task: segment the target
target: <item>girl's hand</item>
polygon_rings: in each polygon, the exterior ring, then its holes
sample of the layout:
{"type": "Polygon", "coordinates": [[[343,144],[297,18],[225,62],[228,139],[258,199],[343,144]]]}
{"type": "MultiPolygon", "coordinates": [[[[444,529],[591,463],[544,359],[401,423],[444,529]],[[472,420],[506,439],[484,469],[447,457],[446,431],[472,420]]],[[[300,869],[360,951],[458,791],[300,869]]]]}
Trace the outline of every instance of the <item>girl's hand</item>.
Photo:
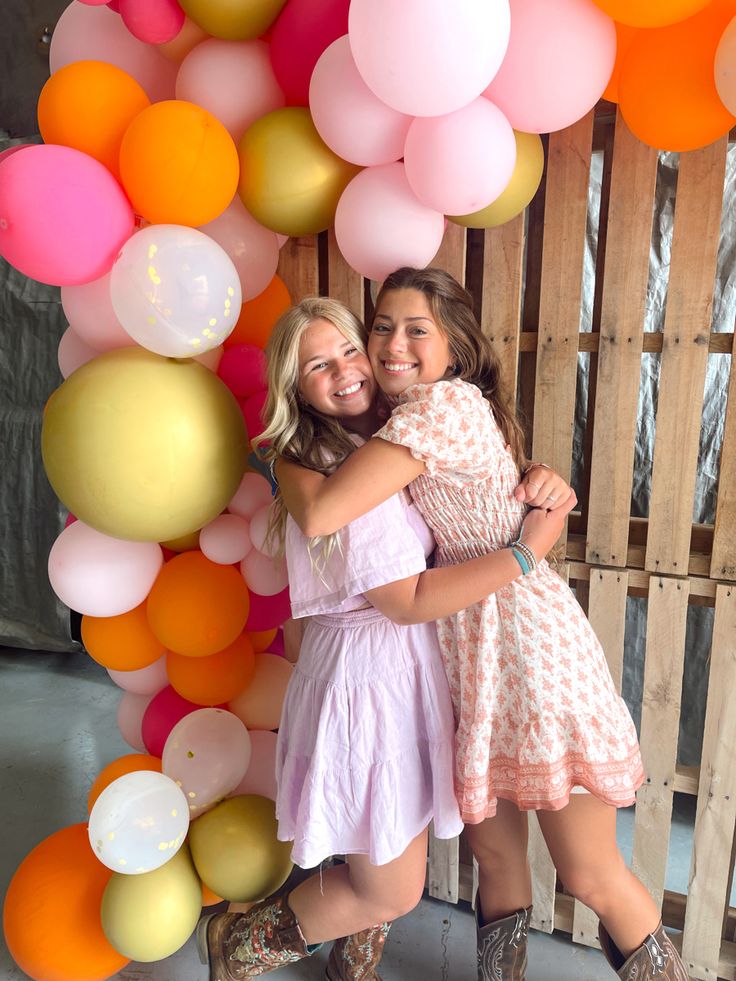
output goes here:
{"type": "Polygon", "coordinates": [[[530,511],[525,517],[519,537],[533,552],[538,561],[545,557],[558,540],[563,530],[566,517],[577,503],[575,492],[571,490],[564,504],[558,506],[553,510],[547,510],[539,508],[530,511]]]}
{"type": "MultiPolygon", "coordinates": [[[[532,464],[513,493],[517,500],[525,503],[531,507],[544,508],[550,511],[564,509],[568,505],[572,489],[555,471],[542,464],[532,464]]],[[[565,514],[569,513],[569,506],[565,514]]]]}

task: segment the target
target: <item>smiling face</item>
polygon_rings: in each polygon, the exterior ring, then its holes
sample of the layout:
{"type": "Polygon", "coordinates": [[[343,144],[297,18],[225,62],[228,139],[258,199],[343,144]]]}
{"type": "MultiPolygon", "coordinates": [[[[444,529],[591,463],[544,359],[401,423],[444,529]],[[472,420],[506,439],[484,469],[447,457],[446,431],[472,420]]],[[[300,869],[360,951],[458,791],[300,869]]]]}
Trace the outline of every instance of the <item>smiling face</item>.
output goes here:
{"type": "Polygon", "coordinates": [[[299,346],[299,370],[298,389],[305,401],[318,411],[325,415],[341,419],[352,420],[372,410],[377,388],[368,357],[330,321],[321,318],[312,321],[303,334],[299,346]]]}
{"type": "Polygon", "coordinates": [[[451,375],[453,358],[447,337],[440,328],[423,293],[413,289],[398,289],[386,292],[376,310],[368,344],[368,352],[378,386],[388,395],[398,396],[410,385],[432,383],[451,375]]]}

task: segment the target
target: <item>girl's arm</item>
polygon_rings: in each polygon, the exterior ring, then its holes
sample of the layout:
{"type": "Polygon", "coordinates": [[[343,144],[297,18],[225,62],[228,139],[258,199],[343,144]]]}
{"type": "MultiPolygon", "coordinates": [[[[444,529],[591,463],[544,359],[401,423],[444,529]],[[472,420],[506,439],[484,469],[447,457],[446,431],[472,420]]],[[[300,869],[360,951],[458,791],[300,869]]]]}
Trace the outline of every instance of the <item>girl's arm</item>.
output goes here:
{"type": "MultiPolygon", "coordinates": [[[[420,574],[367,591],[365,595],[372,605],[394,622],[403,625],[425,622],[453,614],[484,599],[489,595],[520,576],[522,568],[509,547],[455,566],[427,570],[420,574]]],[[[525,519],[521,538],[532,550],[539,562],[555,544],[561,534],[566,516],[578,501],[572,491],[566,505],[553,511],[533,510],[525,519]]]]}
{"type": "Polygon", "coordinates": [[[298,659],[305,625],[305,619],[289,619],[283,623],[284,654],[286,659],[292,663],[296,663],[298,659]]]}
{"type": "Polygon", "coordinates": [[[378,438],[372,438],[359,448],[329,477],[282,459],[276,463],[275,468],[284,503],[289,513],[306,536],[311,537],[331,534],[390,498],[425,470],[424,463],[414,458],[406,447],[378,438]]]}

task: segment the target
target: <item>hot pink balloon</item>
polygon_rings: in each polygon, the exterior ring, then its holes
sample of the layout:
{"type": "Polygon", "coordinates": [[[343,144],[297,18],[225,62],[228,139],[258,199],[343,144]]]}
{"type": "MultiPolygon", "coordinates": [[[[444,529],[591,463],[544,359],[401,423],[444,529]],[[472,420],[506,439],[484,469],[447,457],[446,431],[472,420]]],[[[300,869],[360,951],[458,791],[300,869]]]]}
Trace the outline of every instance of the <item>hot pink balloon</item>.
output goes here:
{"type": "Polygon", "coordinates": [[[248,769],[238,785],[228,796],[254,794],[275,801],[277,792],[276,777],[276,754],[277,734],[268,730],[249,730],[251,753],[248,769]]]}
{"type": "Polygon", "coordinates": [[[268,44],[261,40],[231,41],[212,38],[197,44],[182,61],[176,81],[176,98],[196,104],[207,110],[223,123],[237,143],[252,123],[268,113],[285,105],[284,95],[278,84],[270,61],[268,44]]]}
{"type": "Polygon", "coordinates": [[[87,344],[70,326],[63,333],[58,346],[57,357],[59,367],[62,377],[66,379],[75,370],[98,356],[101,352],[87,344]]]}
{"type": "Polygon", "coordinates": [[[368,88],[357,70],[350,48],[349,39],[346,35],[334,42],[321,56],[316,66],[310,83],[309,106],[313,121],[323,141],[342,158],[356,164],[368,166],[392,162],[402,158],[404,144],[412,118],[389,107],[368,88]]]}
{"type": "Polygon", "coordinates": [[[79,0],[79,2],[90,6],[94,6],[109,5],[108,0],[79,0]]]}
{"type": "Polygon", "coordinates": [[[362,170],[347,186],[338,203],[335,219],[335,233],[338,246],[343,256],[354,269],[366,278],[381,281],[393,270],[404,265],[422,267],[428,264],[437,252],[443,238],[445,223],[443,214],[422,204],[411,189],[402,163],[392,163],[362,170]]]}
{"type": "Polygon", "coordinates": [[[98,60],[117,65],[138,81],[152,102],[174,98],[174,87],[178,66],[164,57],[156,48],[142,43],[132,36],[118,15],[106,6],[91,7],[81,3],[72,2],[63,12],[54,29],[49,53],[50,69],[52,73],[67,64],[81,60],[98,60]]]}
{"type": "Polygon", "coordinates": [[[497,72],[508,45],[510,21],[508,0],[400,0],[352,0],[349,15],[350,46],[359,72],[370,89],[386,104],[403,113],[419,116],[435,116],[455,111],[479,96],[497,72]]]}
{"type": "Polygon", "coordinates": [[[126,541],[102,534],[80,521],[76,521],[62,532],[51,547],[48,563],[48,573],[52,588],[61,601],[77,612],[95,617],[110,617],[130,611],[146,598],[163,563],[163,554],[158,544],[126,541]]]}
{"type": "Polygon", "coordinates": [[[262,476],[256,473],[246,472],[235,494],[228,505],[228,511],[250,520],[260,508],[272,502],[273,496],[269,482],[262,476]]]}
{"type": "Polygon", "coordinates": [[[276,272],[279,256],[279,247],[276,234],[260,225],[245,208],[237,195],[224,213],[199,229],[221,246],[235,265],[241,284],[243,302],[254,298],[268,286],[276,272]]]}
{"type": "Polygon", "coordinates": [[[169,685],[153,696],[143,715],[142,724],[142,738],[146,752],[161,758],[167,738],[174,726],[189,713],[197,710],[202,707],[183,698],[169,685]]]}
{"type": "Polygon", "coordinates": [[[126,691],[136,694],[153,696],[167,686],[168,680],[166,669],[166,655],[164,655],[151,664],[139,669],[126,671],[107,668],[108,675],[116,685],[126,691]]]}
{"type": "Polygon", "coordinates": [[[224,565],[237,563],[244,559],[252,547],[248,522],[243,518],[234,514],[221,514],[199,531],[199,547],[203,554],[212,561],[224,565]]]}
{"type": "Polygon", "coordinates": [[[15,146],[10,147],[0,152],[0,164],[4,160],[18,152],[34,144],[20,144],[15,146]]]}
{"type": "Polygon", "coordinates": [[[279,626],[287,620],[291,614],[288,588],[273,596],[262,596],[250,591],[250,608],[245,630],[257,632],[272,629],[279,626]]]}
{"type": "Polygon", "coordinates": [[[135,345],[134,341],[120,324],[113,309],[110,297],[110,276],[109,272],[100,278],[86,284],[75,286],[63,286],[61,290],[61,302],[64,313],[75,333],[79,338],[98,351],[106,351],[121,347],[135,345]]]}
{"type": "Polygon", "coordinates": [[[72,285],[90,282],[108,272],[119,250],[133,232],[133,212],[122,188],[102,164],[82,152],[68,147],[52,145],[37,145],[28,147],[3,161],[0,185],[0,254],[25,275],[42,282],[54,285],[72,285]]]}
{"type": "Polygon", "coordinates": [[[614,22],[590,0],[556,0],[552,5],[546,0],[511,0],[511,36],[507,53],[499,71],[484,93],[505,115],[514,129],[531,133],[553,132],[568,126],[584,116],[600,98],[612,74],[616,52],[616,34],[614,22]]]}
{"type": "Polygon", "coordinates": [[[225,351],[218,367],[218,376],[236,397],[246,398],[266,388],[266,359],[263,351],[253,345],[244,344],[230,346],[225,351]]]}
{"type": "Polygon", "coordinates": [[[267,393],[264,389],[244,399],[238,399],[242,411],[248,435],[251,441],[262,433],[265,428],[265,424],[262,418],[262,411],[265,405],[267,393]]]}
{"type": "Polygon", "coordinates": [[[120,732],[126,743],[139,752],[144,753],[146,750],[142,735],[142,723],[143,717],[154,695],[143,695],[125,691],[119,703],[117,713],[117,721],[120,732]]]}
{"type": "Polygon", "coordinates": [[[252,549],[240,563],[241,572],[250,590],[262,596],[270,596],[279,594],[287,587],[288,578],[285,560],[281,558],[273,558],[264,554],[256,549],[252,549]]]}
{"type": "Polygon", "coordinates": [[[481,97],[451,114],[429,118],[416,118],[409,128],[404,155],[406,175],[412,190],[423,204],[445,214],[464,215],[485,207],[498,197],[510,181],[516,160],[516,142],[513,129],[501,111],[487,99],[481,97]]]}
{"type": "Polygon", "coordinates": [[[185,15],[177,0],[119,0],[119,13],[125,25],[132,35],[140,41],[149,44],[159,44],[167,42],[177,36],[184,23],[185,15]]]}
{"type": "Polygon", "coordinates": [[[285,656],[285,652],[284,633],[283,629],[279,629],[275,637],[268,648],[268,652],[276,654],[280,656],[285,656]]]}
{"type": "Polygon", "coordinates": [[[320,56],[334,40],[347,33],[349,0],[289,0],[281,12],[273,27],[270,42],[270,55],[275,73],[289,106],[307,106],[311,74],[320,56]]]}

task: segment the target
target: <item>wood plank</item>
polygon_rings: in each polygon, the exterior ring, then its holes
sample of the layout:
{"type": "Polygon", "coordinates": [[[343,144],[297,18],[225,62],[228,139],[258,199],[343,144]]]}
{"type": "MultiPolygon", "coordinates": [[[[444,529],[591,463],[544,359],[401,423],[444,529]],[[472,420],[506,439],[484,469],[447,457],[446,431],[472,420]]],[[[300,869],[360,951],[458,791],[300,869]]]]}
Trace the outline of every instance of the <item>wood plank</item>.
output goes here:
{"type": "Polygon", "coordinates": [[[717,505],[710,576],[717,579],[736,580],[736,536],[733,531],[736,526],[736,368],[732,359],[723,441],[720,459],[717,505]]]}
{"type": "Polygon", "coordinates": [[[523,213],[498,228],[486,229],[484,235],[484,256],[482,282],[481,328],[489,339],[501,366],[501,376],[509,392],[516,393],[517,385],[521,320],[521,303],[523,287],[523,267],[525,236],[525,222],[523,213]]]}
{"type": "Polygon", "coordinates": [[[318,295],[319,288],[318,244],[316,235],[298,238],[289,238],[280,251],[279,262],[277,271],[289,291],[293,303],[297,303],[305,297],[318,295]]]}
{"type": "Polygon", "coordinates": [[[591,562],[624,567],[626,561],[640,377],[643,328],[649,268],[649,259],[658,153],[633,136],[619,114],[615,133],[601,309],[600,334],[588,513],[586,559],[591,562]]]}
{"type": "Polygon", "coordinates": [[[683,955],[689,968],[700,976],[716,977],[718,973],[724,920],[729,905],[730,889],[730,855],[736,827],[736,714],[733,710],[733,693],[736,687],[736,586],[719,585],[717,589],[699,789],[693,841],[692,860],[683,938],[683,955]]]}
{"type": "Polygon", "coordinates": [[[448,221],[440,248],[432,261],[429,265],[443,269],[452,275],[460,284],[465,285],[466,265],[466,251],[467,247],[466,238],[467,230],[463,227],[448,221]]]}
{"type": "Polygon", "coordinates": [[[617,691],[621,693],[624,653],[624,639],[626,615],[626,600],[628,588],[628,571],[593,569],[590,578],[589,620],[603,648],[617,691]]]}
{"type": "Polygon", "coordinates": [[[649,571],[682,574],[687,570],[705,377],[721,216],[727,142],[725,137],[707,147],[681,155],[678,180],[657,409],[646,567],[649,571]]]}
{"type": "MultiPolygon", "coordinates": [[[[731,354],[734,347],[734,334],[730,332],[722,332],[712,331],[708,336],[708,353],[731,354]]],[[[663,349],[663,333],[648,331],[642,335],[642,353],[660,353],[663,349]]],[[[596,353],[600,348],[600,333],[580,332],[578,336],[578,351],[596,353]]],[[[519,351],[523,354],[536,352],[538,345],[538,331],[523,331],[519,339],[519,351]]]]}
{"type": "Polygon", "coordinates": [[[570,479],[577,368],[577,358],[592,138],[593,116],[591,112],[572,126],[550,135],[547,168],[545,219],[540,301],[532,450],[532,458],[544,460],[566,479],[570,479]]]}
{"type": "Polygon", "coordinates": [[[428,853],[428,877],[427,888],[430,896],[448,902],[457,903],[459,898],[459,837],[451,839],[439,839],[435,837],[433,824],[430,829],[428,853]]]}
{"type": "Polygon", "coordinates": [[[529,841],[528,854],[532,875],[533,897],[533,908],[531,920],[531,927],[547,933],[552,933],[555,926],[555,904],[556,870],[550,856],[535,814],[529,818],[529,841]]]}
{"type": "Polygon", "coordinates": [[[689,585],[687,581],[652,575],[649,586],[649,593],[640,743],[647,779],[637,796],[632,865],[633,871],[649,891],[658,905],[662,903],[669,845],[679,725],[689,585]]]}
{"type": "MultiPolygon", "coordinates": [[[[717,585],[716,581],[706,578],[690,577],[686,579],[677,580],[687,585],[689,597],[693,598],[700,597],[715,600],[717,585]]],[[[638,590],[648,591],[653,580],[660,578],[656,575],[643,570],[629,568],[628,572],[629,578],[629,591],[638,590]]],[[[591,572],[598,571],[586,563],[573,561],[569,563],[570,569],[570,579],[574,582],[580,580],[589,581],[591,572]]],[[[710,602],[703,605],[712,605],[710,602]]]]}
{"type": "Polygon", "coordinates": [[[365,316],[365,295],[363,279],[346,261],[337,246],[334,229],[331,227],[328,232],[328,288],[327,292],[329,296],[342,302],[362,320],[365,316]]]}

